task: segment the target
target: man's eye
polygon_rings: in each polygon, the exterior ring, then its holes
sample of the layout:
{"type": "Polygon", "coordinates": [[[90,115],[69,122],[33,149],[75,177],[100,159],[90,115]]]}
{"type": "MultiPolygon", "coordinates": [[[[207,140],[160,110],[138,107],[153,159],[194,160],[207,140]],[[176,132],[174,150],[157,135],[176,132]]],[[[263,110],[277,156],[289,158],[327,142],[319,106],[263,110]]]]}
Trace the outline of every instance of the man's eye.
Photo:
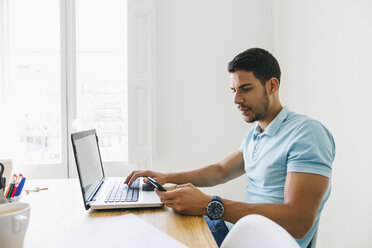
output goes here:
{"type": "Polygon", "coordinates": [[[232,92],[233,94],[236,93],[236,90],[232,89],[232,92]]]}
{"type": "Polygon", "coordinates": [[[253,88],[243,88],[244,92],[245,90],[246,92],[251,90],[253,88]]]}

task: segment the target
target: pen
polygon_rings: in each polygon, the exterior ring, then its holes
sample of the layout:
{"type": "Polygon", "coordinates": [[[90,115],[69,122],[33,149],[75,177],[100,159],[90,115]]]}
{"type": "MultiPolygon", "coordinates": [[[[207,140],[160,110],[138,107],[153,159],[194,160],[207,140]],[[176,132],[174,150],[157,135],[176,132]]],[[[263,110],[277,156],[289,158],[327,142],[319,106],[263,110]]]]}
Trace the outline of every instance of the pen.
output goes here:
{"type": "Polygon", "coordinates": [[[24,177],[23,177],[20,183],[19,184],[19,185],[15,194],[15,196],[17,196],[21,194],[23,187],[25,183],[26,178],[24,177]]]}
{"type": "Polygon", "coordinates": [[[48,188],[43,188],[37,187],[34,189],[25,189],[24,192],[25,190],[28,195],[30,192],[38,192],[44,190],[48,190],[48,188]]]}
{"type": "Polygon", "coordinates": [[[14,186],[15,186],[16,178],[17,180],[17,175],[15,174],[13,174],[10,184],[9,189],[8,189],[6,198],[10,198],[12,194],[14,186]]]}
{"type": "Polygon", "coordinates": [[[11,198],[15,196],[16,191],[19,185],[19,182],[22,180],[23,176],[22,174],[19,174],[18,178],[16,180],[15,185],[12,192],[11,196],[10,196],[11,198]]]}
{"type": "Polygon", "coordinates": [[[4,194],[4,197],[8,197],[7,196],[10,190],[10,186],[8,187],[7,188],[4,194]]]}

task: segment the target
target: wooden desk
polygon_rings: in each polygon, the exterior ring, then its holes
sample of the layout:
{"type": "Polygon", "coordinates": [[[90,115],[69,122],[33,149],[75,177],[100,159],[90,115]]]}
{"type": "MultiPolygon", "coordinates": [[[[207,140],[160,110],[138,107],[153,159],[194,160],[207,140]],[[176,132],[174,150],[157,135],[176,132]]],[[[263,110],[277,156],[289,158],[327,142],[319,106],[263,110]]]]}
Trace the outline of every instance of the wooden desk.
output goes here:
{"type": "Polygon", "coordinates": [[[55,179],[51,180],[36,180],[26,181],[25,189],[36,187],[43,188],[47,186],[48,190],[27,194],[23,191],[21,201],[31,203],[31,214],[29,226],[25,238],[24,247],[45,247],[46,242],[59,232],[62,236],[64,223],[73,223],[73,225],[79,225],[83,223],[88,223],[94,218],[106,218],[110,216],[118,216],[132,213],[146,221],[160,230],[174,238],[188,247],[217,247],[213,237],[203,217],[201,216],[186,216],[175,213],[172,209],[166,207],[162,208],[140,210],[92,211],[93,210],[86,211],[84,207],[79,183],[77,179],[55,179]]]}

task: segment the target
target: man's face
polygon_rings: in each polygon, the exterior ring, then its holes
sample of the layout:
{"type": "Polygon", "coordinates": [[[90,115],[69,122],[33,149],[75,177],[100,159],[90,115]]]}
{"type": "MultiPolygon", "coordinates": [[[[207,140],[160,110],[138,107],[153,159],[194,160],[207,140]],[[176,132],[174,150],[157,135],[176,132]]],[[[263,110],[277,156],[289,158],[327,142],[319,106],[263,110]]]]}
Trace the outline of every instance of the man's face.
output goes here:
{"type": "Polygon", "coordinates": [[[250,123],[261,120],[265,117],[269,107],[269,101],[266,88],[262,85],[260,81],[256,78],[252,72],[242,71],[238,71],[231,73],[231,80],[232,84],[231,88],[235,95],[234,101],[243,116],[245,121],[250,123]]]}

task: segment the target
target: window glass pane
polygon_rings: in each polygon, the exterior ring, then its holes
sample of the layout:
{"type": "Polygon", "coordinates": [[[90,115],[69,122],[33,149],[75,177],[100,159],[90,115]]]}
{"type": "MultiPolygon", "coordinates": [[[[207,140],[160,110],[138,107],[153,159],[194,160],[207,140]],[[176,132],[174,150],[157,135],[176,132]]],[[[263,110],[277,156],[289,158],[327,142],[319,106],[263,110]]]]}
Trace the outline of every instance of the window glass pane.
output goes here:
{"type": "Polygon", "coordinates": [[[48,164],[61,162],[61,130],[60,63],[60,25],[59,0],[10,0],[8,4],[8,10],[4,16],[2,29],[3,37],[1,41],[4,54],[1,65],[2,76],[0,83],[2,87],[2,106],[0,110],[2,118],[0,126],[0,133],[5,142],[1,142],[0,155],[6,157],[12,158],[16,164],[48,164]]]}
{"type": "Polygon", "coordinates": [[[126,22],[127,22],[126,7],[126,0],[77,0],[77,6],[76,10],[77,14],[78,34],[77,45],[80,51],[126,51],[126,31],[127,27],[126,22]]]}
{"type": "Polygon", "coordinates": [[[9,9],[9,46],[11,50],[43,51],[59,51],[60,47],[60,15],[59,11],[60,5],[58,0],[8,0],[9,9]]]}
{"type": "Polygon", "coordinates": [[[128,128],[127,93],[127,56],[126,49],[127,45],[126,40],[127,33],[126,14],[126,1],[120,0],[76,0],[77,19],[77,94],[77,116],[76,125],[79,130],[93,128],[97,129],[103,161],[128,161],[128,128]]]}

